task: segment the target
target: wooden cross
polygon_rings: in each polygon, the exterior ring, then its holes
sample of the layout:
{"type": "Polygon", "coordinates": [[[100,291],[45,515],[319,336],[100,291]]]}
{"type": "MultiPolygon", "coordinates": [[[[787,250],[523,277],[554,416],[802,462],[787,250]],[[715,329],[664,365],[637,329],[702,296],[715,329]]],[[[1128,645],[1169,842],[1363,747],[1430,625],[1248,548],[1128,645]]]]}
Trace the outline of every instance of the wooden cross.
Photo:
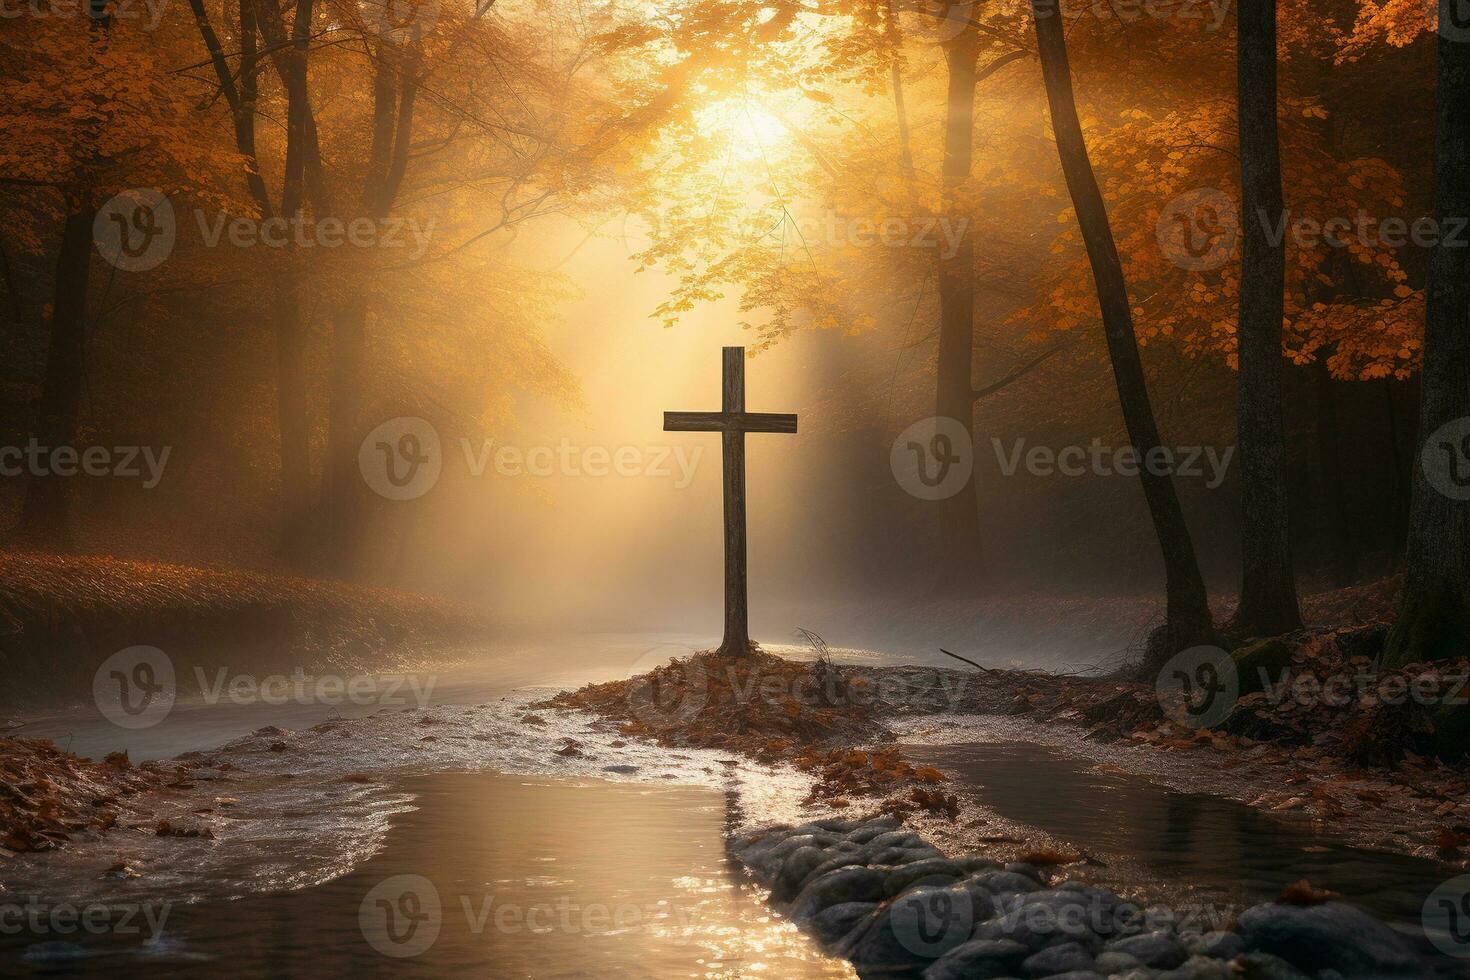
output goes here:
{"type": "Polygon", "coordinates": [[[718,653],[736,656],[748,654],[752,648],[748,633],[747,549],[745,480],[745,432],[758,432],[796,434],[798,418],[795,414],[750,413],[745,411],[744,347],[724,347],[723,352],[722,410],[718,412],[665,412],[664,431],[718,431],[722,433],[725,543],[725,614],[724,637],[718,653]]]}

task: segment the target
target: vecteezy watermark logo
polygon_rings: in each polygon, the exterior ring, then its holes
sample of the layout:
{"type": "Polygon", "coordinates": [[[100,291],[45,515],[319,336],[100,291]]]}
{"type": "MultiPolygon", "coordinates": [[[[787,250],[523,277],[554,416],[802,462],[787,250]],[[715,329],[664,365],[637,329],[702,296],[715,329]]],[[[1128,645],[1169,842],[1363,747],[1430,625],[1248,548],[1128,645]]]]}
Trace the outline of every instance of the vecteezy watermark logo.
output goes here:
{"type": "Polygon", "coordinates": [[[566,894],[529,903],[503,899],[495,893],[447,892],[443,896],[430,880],[421,876],[405,874],[385,879],[369,891],[358,908],[361,932],[372,947],[387,956],[401,959],[421,955],[433,946],[446,924],[458,930],[461,924],[468,934],[479,937],[488,930],[504,935],[547,935],[552,934],[625,936],[641,929],[663,941],[685,942],[695,937],[702,903],[686,904],[676,897],[645,905],[628,902],[583,904],[566,894]]]}
{"type": "Polygon", "coordinates": [[[1462,875],[1443,882],[1430,893],[1422,908],[1421,922],[1425,935],[1439,950],[1453,957],[1470,958],[1470,875],[1462,875]]]}
{"type": "Polygon", "coordinates": [[[654,728],[685,723],[694,718],[707,703],[709,679],[703,664],[691,656],[692,650],[674,645],[664,644],[649,649],[634,662],[628,674],[627,698],[630,710],[639,721],[654,728]]]}
{"type": "Polygon", "coordinates": [[[1157,677],[1156,686],[1159,701],[1166,714],[1178,723],[1195,728],[1213,727],[1230,716],[1239,695],[1239,678],[1235,663],[1228,652],[1218,647],[1203,645],[1187,649],[1177,654],[1166,663],[1157,677]]]}
{"type": "Polygon", "coordinates": [[[171,659],[160,649],[149,646],[134,646],[119,651],[103,662],[93,677],[93,698],[99,710],[113,724],[126,729],[141,729],[155,726],[169,714],[176,698],[175,670],[171,659]]]}
{"type": "Polygon", "coordinates": [[[1421,465],[1427,481],[1438,492],[1452,499],[1462,501],[1470,500],[1470,416],[1453,420],[1439,427],[1426,439],[1421,456],[1421,465]]]}
{"type": "Polygon", "coordinates": [[[1164,255],[1178,267],[1191,271],[1211,271],[1225,265],[1234,253],[1240,232],[1239,212],[1231,198],[1219,188],[1199,188],[1175,197],[1161,212],[1156,225],[1156,237],[1164,255]]]}
{"type": "Polygon", "coordinates": [[[415,957],[427,951],[437,941],[442,925],[443,914],[439,892],[431,881],[423,876],[406,874],[393,876],[377,884],[364,897],[359,908],[359,926],[364,937],[373,948],[383,955],[395,958],[415,957]]]}
{"type": "Polygon", "coordinates": [[[1438,33],[1447,40],[1456,43],[1470,43],[1470,0],[1441,0],[1438,6],[1439,13],[1438,26],[1438,33]]]}
{"type": "Polygon", "coordinates": [[[442,468],[442,450],[438,432],[430,422],[418,417],[404,416],[389,420],[378,426],[364,439],[359,452],[359,466],[364,479],[372,490],[390,500],[405,501],[419,498],[428,493],[438,481],[442,468]]]}
{"type": "Polygon", "coordinates": [[[922,500],[936,501],[952,497],[969,484],[974,464],[974,452],[969,433],[961,422],[951,417],[933,416],[914,423],[898,435],[890,450],[891,469],[898,484],[911,495],[922,500]]]}
{"type": "Polygon", "coordinates": [[[973,16],[975,4],[970,0],[951,2],[947,0],[897,0],[891,9],[896,13],[914,13],[913,28],[907,34],[932,44],[943,44],[953,40],[963,32],[973,16]]]}
{"type": "Polygon", "coordinates": [[[432,31],[438,19],[440,7],[439,0],[362,0],[361,9],[364,22],[369,29],[395,43],[416,44],[432,31]]]}
{"type": "MultiPolygon", "coordinates": [[[[193,213],[201,245],[211,249],[226,245],[242,249],[261,246],[274,249],[336,249],[346,247],[366,249],[406,250],[409,260],[418,260],[428,251],[436,223],[432,217],[422,222],[415,216],[389,216],[376,219],[360,215],[347,218],[329,215],[273,215],[262,218],[230,215],[224,212],[209,213],[196,207],[193,213]]],[[[148,187],[123,191],[100,207],[92,231],[98,251],[107,262],[126,272],[142,272],[157,267],[171,255],[178,239],[178,221],[173,204],[165,195],[148,187]]]]}
{"type": "Polygon", "coordinates": [[[890,911],[891,928],[895,937],[906,950],[919,956],[931,959],[937,958],[969,938],[976,920],[975,897],[962,885],[921,885],[895,899],[890,911]]]}
{"type": "Polygon", "coordinates": [[[177,232],[174,208],[166,196],[150,187],[123,191],[106,202],[98,210],[93,227],[93,235],[99,254],[112,265],[126,272],[143,272],[155,268],[168,258],[175,244],[177,232]]]}
{"type": "MultiPolygon", "coordinates": [[[[679,491],[691,486],[704,452],[703,447],[656,445],[577,445],[564,436],[554,445],[548,443],[526,446],[500,444],[494,439],[484,439],[478,446],[467,436],[458,442],[468,476],[479,479],[491,473],[500,477],[546,479],[557,477],[602,479],[607,477],[669,479],[679,491]]],[[[399,417],[376,428],[360,446],[359,463],[365,480],[374,491],[393,500],[415,499],[427,493],[439,479],[443,461],[440,436],[430,422],[416,417],[399,417]]]]}

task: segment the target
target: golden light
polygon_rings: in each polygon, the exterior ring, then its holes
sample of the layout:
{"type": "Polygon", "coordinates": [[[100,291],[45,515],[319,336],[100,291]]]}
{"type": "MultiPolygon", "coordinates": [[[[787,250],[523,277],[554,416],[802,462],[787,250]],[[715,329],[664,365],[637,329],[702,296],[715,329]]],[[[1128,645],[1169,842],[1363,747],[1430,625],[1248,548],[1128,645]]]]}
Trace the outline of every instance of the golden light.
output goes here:
{"type": "Polygon", "coordinates": [[[731,156],[742,163],[769,160],[783,153],[789,140],[789,132],[780,118],[748,97],[730,97],[711,104],[696,112],[702,127],[706,132],[722,134],[728,143],[731,156]]]}

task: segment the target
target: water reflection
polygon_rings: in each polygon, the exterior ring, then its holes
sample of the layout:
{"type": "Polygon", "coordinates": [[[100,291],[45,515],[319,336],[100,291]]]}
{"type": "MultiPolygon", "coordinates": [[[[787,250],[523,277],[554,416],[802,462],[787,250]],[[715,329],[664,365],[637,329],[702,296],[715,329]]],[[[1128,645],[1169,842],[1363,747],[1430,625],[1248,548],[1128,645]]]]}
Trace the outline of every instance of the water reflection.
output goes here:
{"type": "Polygon", "coordinates": [[[847,964],[824,957],[793,926],[772,915],[753,890],[731,874],[722,840],[728,807],[721,793],[710,789],[624,785],[481,773],[416,776],[401,788],[418,795],[417,809],[397,815],[383,851],[341,878],[302,891],[172,907],[161,940],[144,943],[146,937],[0,936],[0,972],[190,975],[204,971],[263,977],[327,975],[567,978],[842,978],[854,976],[847,964]]]}
{"type": "Polygon", "coordinates": [[[1088,850],[1109,862],[1135,866],[1141,875],[1183,883],[1201,900],[1239,907],[1276,899],[1285,885],[1304,878],[1369,910],[1399,928],[1418,932],[1423,902],[1436,885],[1455,873],[1429,860],[1352,847],[1301,824],[1283,822],[1230,799],[1173,791],[1111,767],[1091,766],[1054,749],[1031,743],[1002,742],[912,746],[907,749],[914,757],[952,773],[987,806],[1008,819],[1031,825],[1088,850]]]}

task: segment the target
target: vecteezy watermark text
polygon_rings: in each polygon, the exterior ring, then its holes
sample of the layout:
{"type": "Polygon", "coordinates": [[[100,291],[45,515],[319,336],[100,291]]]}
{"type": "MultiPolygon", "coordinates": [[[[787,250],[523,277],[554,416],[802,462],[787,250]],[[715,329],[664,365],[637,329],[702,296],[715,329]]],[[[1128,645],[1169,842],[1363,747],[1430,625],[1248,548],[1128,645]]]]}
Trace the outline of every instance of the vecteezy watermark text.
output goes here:
{"type": "Polygon", "coordinates": [[[172,908],[171,902],[113,903],[92,902],[77,904],[67,902],[55,903],[42,902],[37,896],[28,896],[21,899],[0,902],[0,935],[18,935],[24,933],[37,936],[67,936],[81,934],[134,936],[143,935],[155,940],[161,936],[172,908]]]}
{"type": "MultiPolygon", "coordinates": [[[[642,478],[671,480],[675,489],[685,489],[692,483],[704,451],[703,446],[655,445],[580,445],[565,436],[556,443],[527,446],[501,444],[491,437],[477,443],[464,437],[458,443],[467,473],[476,480],[491,472],[506,478],[642,478]]],[[[415,500],[432,490],[442,473],[445,453],[437,429],[422,417],[402,416],[380,424],[362,441],[358,457],[360,473],[370,489],[389,500],[415,500]]]]}
{"type": "Polygon", "coordinates": [[[411,700],[421,709],[427,708],[437,681],[435,676],[420,677],[412,674],[377,674],[346,677],[334,674],[309,675],[300,666],[290,675],[278,674],[262,677],[251,674],[231,674],[228,668],[218,668],[210,679],[203,668],[195,667],[195,676],[204,702],[212,706],[222,701],[234,704],[265,704],[277,706],[289,704],[356,705],[404,706],[411,700]]]}
{"type": "Polygon", "coordinates": [[[953,258],[970,224],[970,217],[954,219],[940,215],[911,216],[892,216],[875,219],[844,216],[829,210],[820,217],[802,216],[784,219],[772,233],[793,232],[808,245],[819,243],[829,247],[888,248],[917,248],[937,250],[941,258],[953,258]]]}
{"type": "Polygon", "coordinates": [[[633,714],[642,721],[655,727],[690,721],[708,704],[713,690],[736,706],[764,705],[779,710],[787,709],[864,707],[878,704],[900,709],[916,703],[936,712],[954,712],[962,702],[970,688],[968,678],[939,670],[931,687],[908,678],[887,675],[865,676],[848,667],[811,665],[809,670],[787,671],[766,671],[758,665],[722,665],[713,675],[703,659],[691,655],[692,651],[665,643],[646,650],[628,669],[627,701],[633,714]]]}
{"type": "MultiPolygon", "coordinates": [[[[1325,247],[1343,249],[1394,250],[1410,246],[1426,249],[1438,247],[1470,248],[1470,223],[1462,217],[1431,217],[1375,216],[1365,209],[1358,209],[1355,214],[1322,216],[1298,213],[1287,208],[1275,213],[1258,208],[1252,219],[1258,222],[1268,242],[1277,247],[1289,239],[1298,249],[1309,250],[1325,247]]],[[[1222,189],[1205,187],[1176,196],[1163,208],[1156,224],[1156,237],[1165,256],[1176,265],[1189,271],[1211,271],[1222,267],[1232,259],[1241,233],[1241,216],[1236,202],[1222,189]]]]}
{"type": "Polygon", "coordinates": [[[460,442],[469,472],[475,477],[482,477],[492,462],[497,475],[512,477],[525,475],[540,478],[556,476],[601,478],[612,475],[628,477],[672,478],[675,489],[684,489],[691,484],[704,447],[662,446],[624,446],[613,448],[599,445],[581,446],[564,437],[554,446],[542,445],[526,448],[509,445],[496,445],[494,439],[485,439],[477,449],[467,438],[460,442]]]}
{"type": "Polygon", "coordinates": [[[89,0],[0,0],[0,20],[12,20],[28,17],[38,19],[61,19],[81,17],[98,20],[105,18],[115,21],[132,22],[141,20],[143,29],[150,31],[156,29],[167,9],[170,0],[112,0],[97,5],[89,0]]]}
{"type": "MultiPolygon", "coordinates": [[[[379,218],[293,215],[261,218],[212,214],[196,208],[194,215],[200,240],[207,247],[323,249],[344,248],[407,250],[410,261],[420,259],[427,249],[436,224],[432,216],[424,222],[413,216],[379,218]]],[[[112,265],[126,272],[144,272],[157,267],[171,255],[178,239],[178,221],[172,201],[166,195],[147,187],[120,192],[101,206],[94,221],[93,236],[100,255],[112,265]]]]}
{"type": "Polygon", "coordinates": [[[433,881],[421,875],[403,874],[384,879],[367,892],[359,905],[359,926],[365,940],[382,955],[400,959],[422,955],[433,946],[449,919],[462,917],[464,929],[476,937],[488,931],[511,935],[546,935],[554,933],[597,935],[622,934],[640,930],[677,940],[694,936],[698,908],[669,899],[648,903],[583,903],[566,894],[529,903],[504,898],[493,893],[460,893],[447,902],[433,881]]]}
{"type": "Polygon", "coordinates": [[[1143,473],[1161,477],[1206,478],[1206,487],[1213,490],[1223,484],[1235,447],[1182,446],[1178,447],[1156,446],[1141,454],[1134,446],[1107,447],[1096,437],[1087,446],[1073,445],[1057,448],[1039,445],[1028,446],[1024,438],[1013,439],[1008,449],[1000,438],[992,437],[991,442],[1000,471],[1006,477],[1014,476],[1023,466],[1030,475],[1044,477],[1050,476],[1081,477],[1086,475],[1135,477],[1143,473]]]}
{"type": "Polygon", "coordinates": [[[0,446],[0,477],[15,477],[26,475],[37,477],[69,477],[78,476],[141,479],[144,489],[153,489],[160,483],[173,448],[167,445],[159,449],[148,446],[89,446],[81,448],[65,445],[52,447],[41,444],[38,439],[32,438],[23,446],[0,446]]]}
{"type": "MultiPolygon", "coordinates": [[[[234,672],[226,667],[209,672],[197,665],[192,674],[205,705],[213,706],[223,702],[234,704],[303,705],[347,705],[394,707],[416,704],[420,709],[428,708],[437,680],[437,676],[392,673],[351,675],[309,674],[300,666],[289,674],[262,675],[234,672]]],[[[133,646],[114,653],[97,668],[93,678],[93,699],[102,715],[114,724],[125,729],[143,729],[159,724],[170,714],[179,694],[178,674],[172,658],[154,646],[133,646]]]]}

